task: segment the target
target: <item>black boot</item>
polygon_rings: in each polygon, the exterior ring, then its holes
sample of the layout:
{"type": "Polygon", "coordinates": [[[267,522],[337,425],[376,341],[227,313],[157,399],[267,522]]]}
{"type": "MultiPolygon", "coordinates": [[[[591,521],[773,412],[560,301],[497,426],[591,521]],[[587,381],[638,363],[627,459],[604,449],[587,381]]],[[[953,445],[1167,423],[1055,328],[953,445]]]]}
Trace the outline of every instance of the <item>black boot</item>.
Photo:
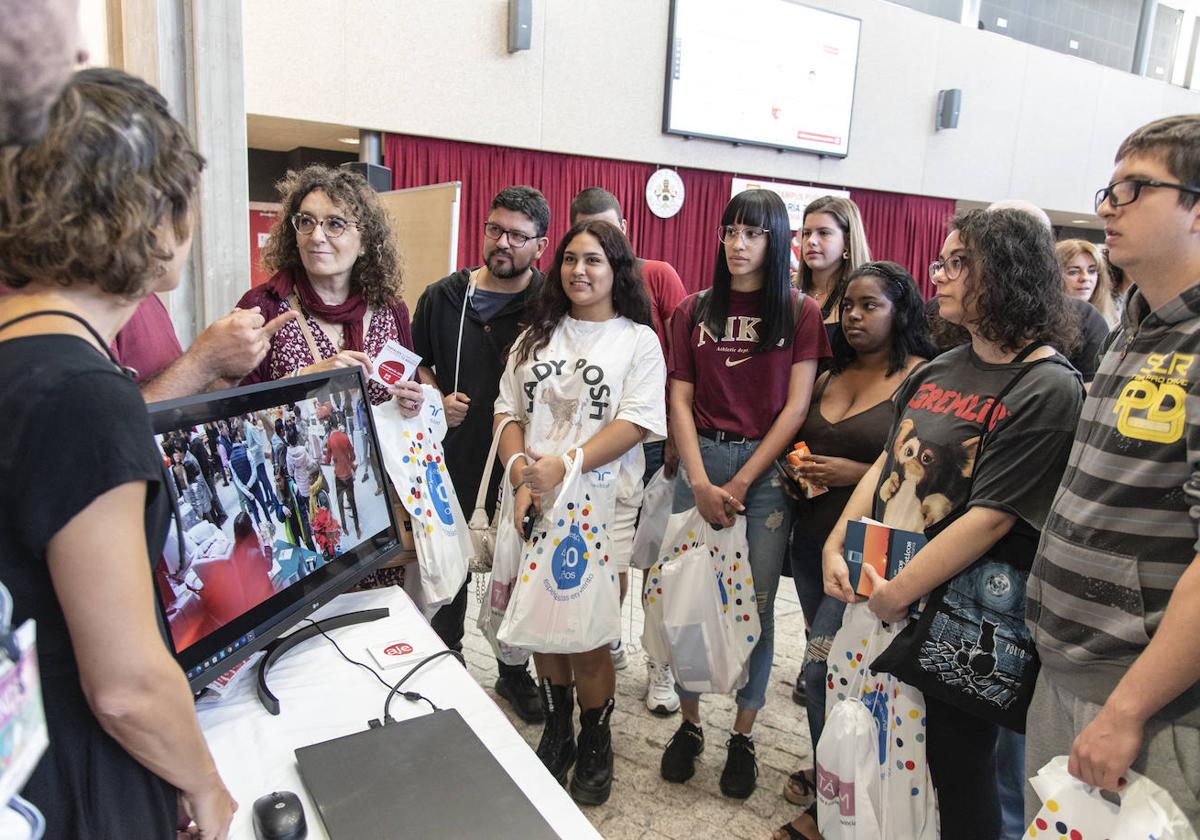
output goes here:
{"type": "Polygon", "coordinates": [[[548,678],[542,678],[539,688],[545,720],[542,737],[536,750],[537,756],[560,784],[566,785],[568,772],[576,756],[576,749],[573,718],[574,706],[571,686],[552,685],[548,678]]]}
{"type": "Polygon", "coordinates": [[[613,773],[613,753],[609,723],[615,702],[610,698],[602,706],[581,712],[578,762],[570,786],[570,793],[573,799],[580,804],[599,805],[607,801],[610,795],[613,773]]]}

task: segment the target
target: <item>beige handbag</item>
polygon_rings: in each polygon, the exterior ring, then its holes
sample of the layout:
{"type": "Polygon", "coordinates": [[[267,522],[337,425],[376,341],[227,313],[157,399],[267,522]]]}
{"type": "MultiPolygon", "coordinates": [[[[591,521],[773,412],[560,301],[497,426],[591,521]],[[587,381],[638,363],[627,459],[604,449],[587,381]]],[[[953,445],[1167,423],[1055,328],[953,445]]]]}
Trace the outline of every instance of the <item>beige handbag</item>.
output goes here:
{"type": "Polygon", "coordinates": [[[475,502],[475,507],[468,524],[469,535],[474,549],[474,556],[470,565],[470,571],[474,573],[483,573],[491,571],[496,541],[499,509],[491,520],[488,519],[485,504],[491,476],[496,460],[500,438],[504,429],[509,423],[516,422],[515,418],[506,417],[494,433],[488,454],[485,469],[480,483],[475,502]]]}

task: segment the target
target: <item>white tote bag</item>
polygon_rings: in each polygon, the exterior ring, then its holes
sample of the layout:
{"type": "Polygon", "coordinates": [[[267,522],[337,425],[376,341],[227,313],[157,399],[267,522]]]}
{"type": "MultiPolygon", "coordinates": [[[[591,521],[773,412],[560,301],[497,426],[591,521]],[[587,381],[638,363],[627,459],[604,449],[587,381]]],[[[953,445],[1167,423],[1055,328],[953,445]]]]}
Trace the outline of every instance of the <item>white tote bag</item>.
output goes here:
{"type": "Polygon", "coordinates": [[[592,651],[621,637],[619,585],[614,561],[610,558],[607,525],[596,517],[602,511],[612,511],[612,503],[593,498],[594,489],[581,475],[582,450],[575,449],[573,458],[563,455],[568,470],[553,505],[543,511],[535,526],[533,536],[524,548],[521,566],[497,639],[506,644],[540,653],[575,653],[592,651]]]}
{"type": "Polygon", "coordinates": [[[372,408],[386,470],[401,500],[412,519],[413,533],[419,568],[411,584],[406,581],[406,588],[426,615],[452,600],[463,586],[473,551],[466,520],[449,477],[441,444],[447,429],[441,396],[436,389],[423,384],[424,399],[420,414],[410,419],[402,416],[394,399],[372,408]]]}
{"type": "Polygon", "coordinates": [[[511,489],[510,476],[513,462],[525,455],[518,452],[511,457],[505,466],[500,486],[500,496],[497,512],[491,571],[476,623],[477,627],[489,642],[496,657],[506,665],[521,665],[528,661],[529,651],[514,647],[498,640],[497,633],[506,612],[520,567],[524,544],[522,536],[518,533],[514,520],[514,493],[511,489]]]}
{"type": "Polygon", "coordinates": [[[1026,831],[1025,837],[1057,838],[1061,836],[1123,840],[1196,840],[1196,835],[1185,816],[1165,790],[1146,776],[1130,771],[1126,773],[1127,784],[1115,801],[1106,800],[1098,790],[1068,774],[1068,756],[1057,756],[1040,769],[1029,782],[1044,805],[1026,831]]]}
{"type": "Polygon", "coordinates": [[[886,673],[872,673],[868,667],[904,627],[904,622],[885,626],[872,614],[864,602],[847,606],[842,625],[830,646],[826,700],[826,723],[816,750],[818,820],[826,840],[937,840],[938,814],[925,751],[925,707],[922,693],[886,673]],[[863,763],[864,749],[870,754],[870,772],[863,763]]]}
{"type": "Polygon", "coordinates": [[[687,682],[677,673],[682,686],[695,691],[725,693],[745,685],[749,658],[761,631],[748,555],[745,518],[739,516],[731,528],[712,529],[694,507],[669,517],[660,551],[660,559],[648,572],[643,590],[644,619],[642,645],[655,661],[666,661],[692,675],[687,682]],[[701,650],[695,644],[698,626],[699,609],[711,616],[715,602],[722,632],[718,637],[716,623],[709,623],[707,633],[714,647],[703,655],[711,657],[706,665],[700,661],[701,650]],[[684,570],[683,563],[706,570],[707,582],[693,569],[684,570]],[[671,586],[695,588],[678,590],[678,597],[672,598],[671,586]],[[673,603],[670,625],[667,618],[668,603],[673,603]],[[692,630],[680,630],[690,623],[692,630]],[[696,689],[688,684],[694,678],[696,689]]]}
{"type": "Polygon", "coordinates": [[[649,569],[660,559],[660,551],[670,517],[674,494],[676,477],[666,478],[664,469],[660,468],[653,476],[643,492],[641,509],[632,546],[631,567],[644,570],[649,569]]]}

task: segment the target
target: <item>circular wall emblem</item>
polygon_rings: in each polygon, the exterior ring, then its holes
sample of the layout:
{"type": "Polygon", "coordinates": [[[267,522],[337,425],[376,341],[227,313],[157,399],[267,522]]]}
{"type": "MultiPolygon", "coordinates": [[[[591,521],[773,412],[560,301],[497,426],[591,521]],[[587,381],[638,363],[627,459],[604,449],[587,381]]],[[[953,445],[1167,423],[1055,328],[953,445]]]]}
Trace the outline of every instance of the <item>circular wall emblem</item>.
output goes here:
{"type": "Polygon", "coordinates": [[[668,168],[663,168],[654,172],[649,179],[646,191],[646,200],[652,213],[661,218],[671,218],[680,211],[685,197],[684,185],[678,173],[668,168]]]}

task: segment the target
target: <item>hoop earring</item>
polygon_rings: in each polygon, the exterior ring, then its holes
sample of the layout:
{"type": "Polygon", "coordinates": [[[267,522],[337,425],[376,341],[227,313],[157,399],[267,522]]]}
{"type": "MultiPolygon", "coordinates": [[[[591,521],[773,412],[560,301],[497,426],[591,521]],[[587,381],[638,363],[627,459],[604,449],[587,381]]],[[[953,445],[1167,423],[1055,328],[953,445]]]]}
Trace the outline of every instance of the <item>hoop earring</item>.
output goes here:
{"type": "Polygon", "coordinates": [[[844,250],[842,255],[842,259],[844,260],[848,260],[850,256],[850,255],[848,250],[844,250]]]}

